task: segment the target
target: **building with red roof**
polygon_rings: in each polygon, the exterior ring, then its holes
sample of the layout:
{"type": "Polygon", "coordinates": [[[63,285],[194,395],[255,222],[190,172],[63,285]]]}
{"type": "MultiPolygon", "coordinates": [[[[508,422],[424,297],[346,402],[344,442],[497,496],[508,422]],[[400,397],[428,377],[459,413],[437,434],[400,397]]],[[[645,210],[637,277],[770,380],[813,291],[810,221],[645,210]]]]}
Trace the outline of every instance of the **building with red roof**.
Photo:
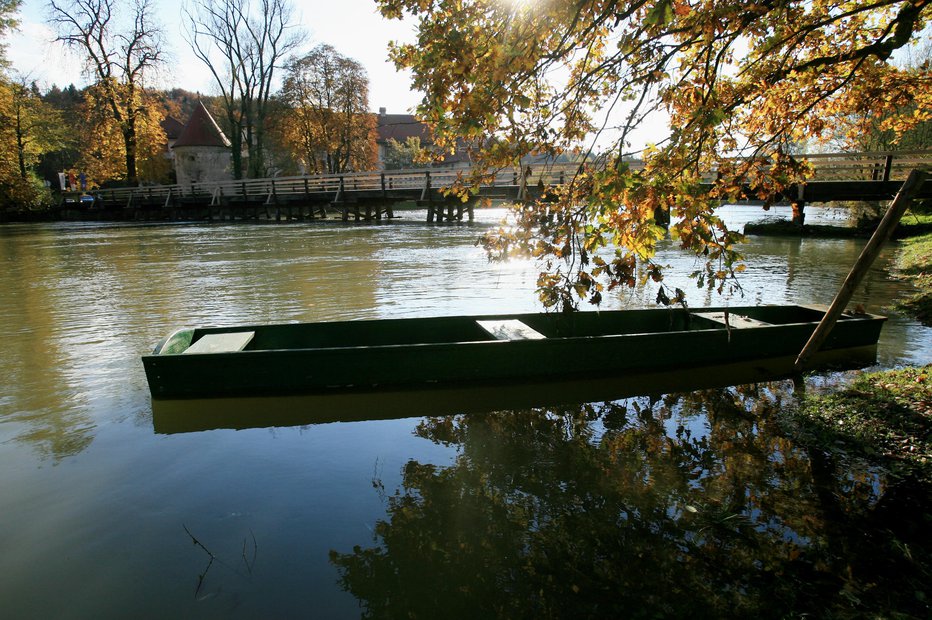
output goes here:
{"type": "Polygon", "coordinates": [[[202,102],[199,100],[190,118],[171,145],[177,181],[180,184],[232,180],[231,160],[232,155],[230,142],[202,102]]]}
{"type": "MultiPolygon", "coordinates": [[[[408,114],[386,114],[386,108],[380,108],[377,119],[378,168],[384,169],[385,154],[389,146],[389,141],[394,140],[400,143],[404,143],[410,138],[417,138],[422,146],[427,147],[433,143],[429,126],[418,120],[415,116],[408,114]]],[[[458,144],[455,153],[445,155],[442,161],[434,162],[433,167],[461,167],[468,166],[470,162],[467,150],[463,144],[458,144]]]]}

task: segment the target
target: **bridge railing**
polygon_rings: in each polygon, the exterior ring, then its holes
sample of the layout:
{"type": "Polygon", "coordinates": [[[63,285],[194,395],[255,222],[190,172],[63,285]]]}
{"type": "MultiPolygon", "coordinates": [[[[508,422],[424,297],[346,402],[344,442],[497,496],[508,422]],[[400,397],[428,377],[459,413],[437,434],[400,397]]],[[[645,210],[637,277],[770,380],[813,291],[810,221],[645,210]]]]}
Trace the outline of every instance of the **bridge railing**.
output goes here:
{"type": "MultiPolygon", "coordinates": [[[[272,202],[278,197],[305,195],[318,198],[327,197],[334,201],[341,200],[341,192],[385,192],[397,190],[422,190],[426,187],[437,189],[449,186],[470,173],[470,168],[426,168],[422,169],[266,178],[195,183],[183,185],[158,185],[98,190],[94,193],[111,203],[123,203],[128,206],[141,202],[169,204],[177,199],[210,197],[211,201],[219,204],[226,199],[272,202]]],[[[914,168],[932,164],[932,151],[909,151],[905,152],[874,152],[795,155],[796,159],[807,159],[815,169],[814,181],[875,180],[902,180],[914,168]]],[[[489,173],[487,187],[550,186],[570,182],[579,170],[579,163],[559,163],[555,164],[536,164],[523,168],[505,168],[489,173]]],[[[644,165],[639,160],[629,163],[636,170],[644,165]]],[[[714,171],[710,171],[709,179],[714,178],[714,171]]]]}
{"type": "Polygon", "coordinates": [[[872,180],[883,181],[889,180],[900,181],[905,180],[911,170],[932,163],[932,151],[905,151],[896,153],[882,152],[870,152],[839,154],[810,154],[796,157],[808,160],[815,170],[814,181],[872,180]]]}

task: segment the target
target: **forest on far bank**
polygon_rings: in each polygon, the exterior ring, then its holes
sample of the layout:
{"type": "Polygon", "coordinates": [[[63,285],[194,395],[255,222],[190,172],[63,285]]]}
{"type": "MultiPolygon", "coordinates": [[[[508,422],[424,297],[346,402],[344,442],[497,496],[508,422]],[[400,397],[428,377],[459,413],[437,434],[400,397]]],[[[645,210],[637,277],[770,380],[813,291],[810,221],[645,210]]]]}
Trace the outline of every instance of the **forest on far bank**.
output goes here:
{"type": "MultiPolygon", "coordinates": [[[[194,0],[183,7],[188,25],[186,41],[216,79],[209,95],[176,88],[152,89],[152,77],[164,63],[167,51],[151,0],[125,4],[112,0],[54,0],[48,4],[49,22],[57,35],[56,42],[83,59],[86,86],[54,85],[46,88],[12,68],[0,47],[0,209],[39,209],[51,204],[61,174],[80,176],[88,188],[173,182],[168,133],[179,131],[201,100],[230,142],[232,176],[237,179],[305,173],[334,173],[374,169],[378,161],[377,116],[369,111],[369,77],[363,64],[322,43],[307,51],[289,0],[264,0],[259,3],[228,0],[194,0]]],[[[405,165],[421,154],[419,139],[383,144],[385,165],[405,165]]],[[[0,0],[0,39],[16,27],[21,0],[0,0]]]]}
{"type": "MultiPolygon", "coordinates": [[[[0,81],[0,207],[39,208],[51,200],[50,190],[59,190],[58,173],[86,174],[89,188],[126,184],[125,153],[119,128],[100,101],[95,87],[53,86],[43,91],[37,84],[11,80],[8,76],[0,81]]],[[[377,162],[376,115],[362,111],[344,115],[336,113],[318,114],[319,120],[299,114],[280,96],[273,98],[266,119],[266,142],[260,175],[311,174],[373,169],[377,162]]],[[[222,113],[222,98],[175,88],[168,90],[146,90],[143,95],[145,102],[136,121],[136,180],[133,184],[174,183],[174,176],[164,121],[171,118],[183,126],[200,100],[228,137],[232,129],[222,113]]],[[[418,144],[395,142],[389,158],[413,160],[418,151],[418,144]]]]}

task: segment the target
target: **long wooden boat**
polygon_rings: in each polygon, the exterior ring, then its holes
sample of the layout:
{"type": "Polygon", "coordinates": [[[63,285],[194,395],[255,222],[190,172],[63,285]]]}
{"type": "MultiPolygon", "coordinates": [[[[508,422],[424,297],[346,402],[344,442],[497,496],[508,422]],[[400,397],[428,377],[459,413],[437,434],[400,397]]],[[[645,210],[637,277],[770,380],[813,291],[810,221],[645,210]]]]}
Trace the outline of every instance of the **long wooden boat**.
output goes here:
{"type": "MultiPolygon", "coordinates": [[[[826,309],[807,306],[758,306],[696,309],[676,308],[614,311],[421,318],[179,329],[163,340],[142,359],[153,398],[186,398],[301,394],[531,381],[667,372],[687,372],[709,366],[779,359],[791,360],[802,349],[826,309]]],[[[885,317],[867,314],[844,314],[821,349],[837,353],[876,346],[885,317]]]]}

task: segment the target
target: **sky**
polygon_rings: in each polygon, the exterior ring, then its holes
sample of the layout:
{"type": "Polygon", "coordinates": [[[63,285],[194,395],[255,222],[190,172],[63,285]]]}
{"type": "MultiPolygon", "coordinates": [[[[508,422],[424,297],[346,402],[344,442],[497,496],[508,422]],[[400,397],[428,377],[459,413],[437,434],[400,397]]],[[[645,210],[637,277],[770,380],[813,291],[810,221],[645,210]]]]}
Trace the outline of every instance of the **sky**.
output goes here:
{"type": "MultiPolygon", "coordinates": [[[[419,94],[410,90],[410,75],[398,71],[388,59],[389,41],[410,42],[415,40],[416,23],[410,18],[404,21],[383,19],[377,12],[375,0],[292,0],[297,22],[303,34],[303,42],[297,53],[306,53],[319,43],[329,43],[339,52],[362,63],[368,71],[370,83],[369,110],[376,113],[383,106],[389,114],[412,113],[420,98],[419,94]]],[[[7,56],[16,71],[47,88],[53,84],[64,87],[72,83],[79,87],[85,85],[80,58],[55,43],[55,34],[48,22],[48,0],[24,0],[19,14],[20,26],[7,40],[7,56]]],[[[163,28],[170,58],[156,77],[154,86],[161,88],[179,87],[206,95],[220,94],[208,69],[193,55],[183,37],[183,0],[152,0],[156,17],[163,28]]],[[[648,143],[662,140],[669,132],[666,116],[655,114],[629,136],[631,149],[636,153],[648,143]]],[[[598,150],[612,146],[618,132],[608,131],[593,140],[588,140],[581,146],[598,150]]],[[[613,122],[620,122],[624,116],[623,108],[610,115],[613,122]]],[[[129,6],[129,0],[117,0],[117,6],[129,6]]]]}
{"type": "MultiPolygon", "coordinates": [[[[409,88],[410,80],[407,74],[399,73],[387,58],[389,41],[411,41],[414,37],[413,23],[384,19],[378,14],[374,0],[293,0],[297,21],[305,33],[300,52],[306,52],[319,43],[328,43],[341,53],[362,63],[368,71],[370,82],[369,104],[373,112],[384,106],[388,113],[405,113],[414,109],[420,96],[409,88]]],[[[47,0],[24,0],[19,16],[20,28],[7,39],[7,55],[15,70],[47,87],[53,84],[63,87],[69,84],[85,85],[80,59],[62,49],[61,45],[53,42],[55,35],[47,20],[49,12],[47,0]]],[[[162,24],[171,58],[157,77],[157,87],[178,87],[208,95],[218,92],[207,69],[191,52],[182,36],[183,28],[182,0],[153,0],[157,19],[162,24]]],[[[118,0],[118,5],[130,5],[126,0],[118,0]]]]}

